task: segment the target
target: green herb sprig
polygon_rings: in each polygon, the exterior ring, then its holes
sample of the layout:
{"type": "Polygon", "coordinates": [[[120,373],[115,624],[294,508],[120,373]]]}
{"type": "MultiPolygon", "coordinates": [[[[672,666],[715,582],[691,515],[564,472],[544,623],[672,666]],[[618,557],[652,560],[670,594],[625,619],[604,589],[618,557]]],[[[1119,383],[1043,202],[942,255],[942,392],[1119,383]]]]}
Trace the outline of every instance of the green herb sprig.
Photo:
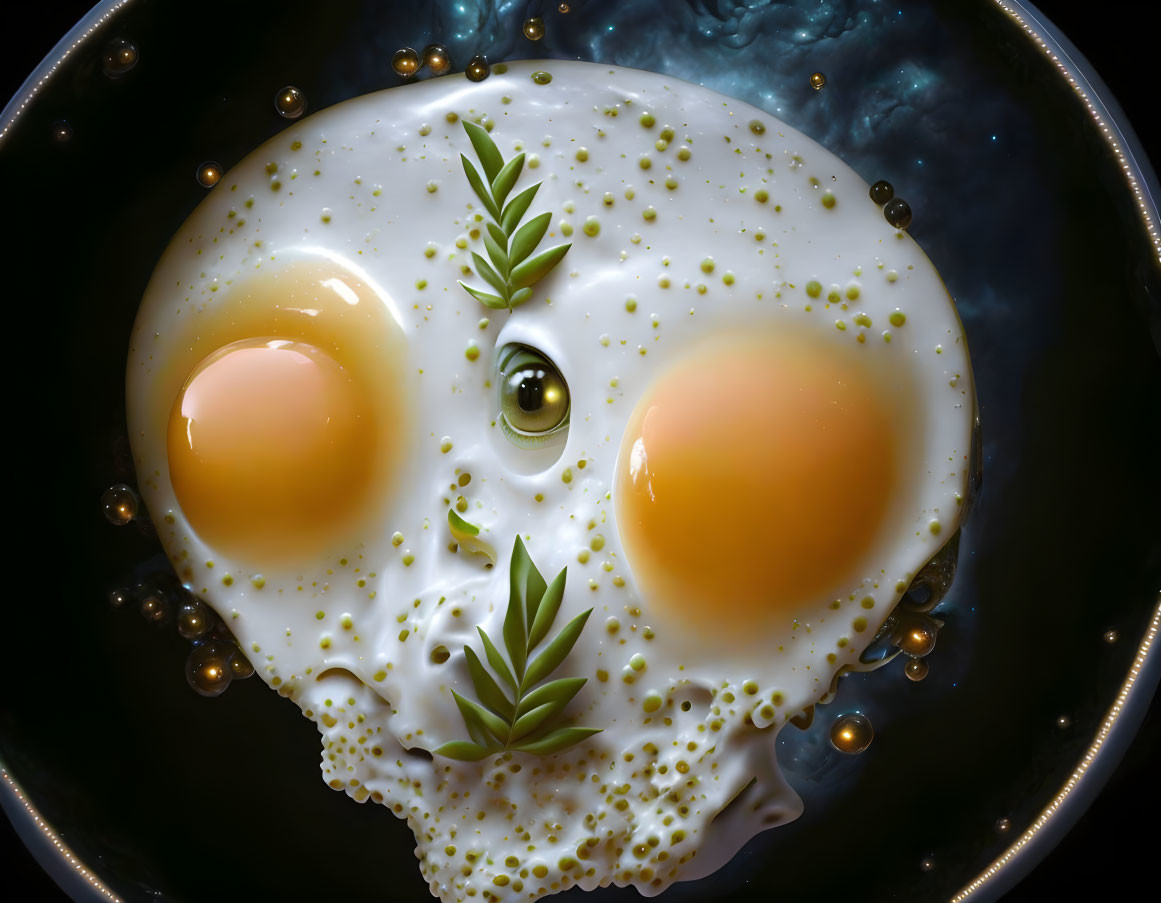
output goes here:
{"type": "Polygon", "coordinates": [[[564,661],[582,632],[592,608],[574,617],[535,657],[531,653],[546,638],[563,600],[567,567],[547,585],[528,554],[522,541],[517,535],[512,556],[510,574],[510,598],[502,630],[507,661],[483,629],[477,627],[487,662],[509,692],[504,690],[471,647],[463,647],[478,703],[451,690],[472,740],[445,742],[432,753],[461,761],[477,761],[489,755],[509,750],[546,755],[566,750],[600,730],[592,728],[559,725],[563,711],[588,679],[584,678],[564,678],[543,682],[564,661]]]}
{"type": "Polygon", "coordinates": [[[490,263],[477,253],[471,253],[477,272],[497,294],[470,287],[461,281],[460,286],[489,308],[511,309],[533,297],[532,286],[546,276],[566,254],[572,244],[559,245],[532,256],[548,229],[552,214],[548,212],[537,215],[523,225],[519,225],[542,183],[537,183],[523,190],[505,204],[522,171],[525,155],[521,153],[506,162],[486,130],[477,124],[463,119],[463,125],[483,169],[483,177],[466,155],[461,154],[464,171],[473,190],[494,222],[487,223],[483,239],[490,263]]]}

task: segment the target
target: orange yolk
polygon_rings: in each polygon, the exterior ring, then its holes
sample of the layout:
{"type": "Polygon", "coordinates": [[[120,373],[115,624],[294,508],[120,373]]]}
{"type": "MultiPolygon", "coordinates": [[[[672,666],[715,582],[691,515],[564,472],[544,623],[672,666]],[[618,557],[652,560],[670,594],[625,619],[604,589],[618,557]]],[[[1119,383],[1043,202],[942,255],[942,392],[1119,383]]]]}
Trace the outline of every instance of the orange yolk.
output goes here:
{"type": "Polygon", "coordinates": [[[191,525],[210,546],[232,550],[258,563],[319,550],[359,518],[378,455],[376,418],[357,382],[331,357],[312,345],[284,340],[254,339],[231,344],[211,355],[196,368],[175,403],[169,420],[168,445],[171,482],[191,525]]]}
{"type": "MultiPolygon", "coordinates": [[[[340,263],[326,259],[293,259],[263,268],[201,306],[189,309],[178,322],[183,339],[150,381],[151,405],[157,423],[168,423],[166,437],[169,475],[178,505],[211,558],[222,557],[240,566],[268,573],[348,552],[378,530],[408,462],[406,441],[412,426],[407,345],[389,295],[340,263]]],[[[193,579],[188,563],[181,573],[193,579]]]]}
{"type": "Polygon", "coordinates": [[[615,483],[618,522],[630,566],[643,593],[657,609],[675,615],[698,634],[761,641],[763,627],[805,616],[850,589],[849,581],[858,580],[890,506],[900,471],[899,416],[887,403],[902,390],[867,362],[863,346],[849,348],[805,337],[757,336],[709,343],[687,355],[652,385],[633,413],[621,445],[615,483]]]}

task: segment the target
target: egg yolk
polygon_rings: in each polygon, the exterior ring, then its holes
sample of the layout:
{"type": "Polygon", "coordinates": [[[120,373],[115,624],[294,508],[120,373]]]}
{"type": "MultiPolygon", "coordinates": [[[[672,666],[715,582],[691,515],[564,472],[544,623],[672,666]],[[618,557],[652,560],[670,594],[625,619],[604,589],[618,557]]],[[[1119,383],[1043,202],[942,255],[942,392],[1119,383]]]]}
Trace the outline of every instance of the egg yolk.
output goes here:
{"type": "Polygon", "coordinates": [[[686,355],[648,389],[632,415],[621,445],[615,482],[618,525],[634,577],[654,608],[676,616],[698,634],[760,641],[762,625],[791,623],[851,589],[887,515],[898,482],[901,456],[898,415],[890,407],[900,388],[867,362],[864,346],[846,347],[803,336],[785,337],[750,335],[706,344],[686,355]]]}
{"type": "MultiPolygon", "coordinates": [[[[149,377],[150,406],[165,438],[170,481],[179,507],[210,560],[269,574],[324,558],[349,554],[356,544],[374,540],[409,462],[408,438],[413,424],[407,343],[390,296],[365,275],[339,260],[309,255],[289,255],[232,284],[201,306],[185,310],[175,326],[183,331],[175,349],[149,377]]],[[[188,562],[181,573],[192,580],[193,572],[188,562]]]]}
{"type": "Polygon", "coordinates": [[[168,428],[168,448],[171,480],[183,510],[195,529],[209,545],[242,552],[259,563],[294,552],[316,551],[350,524],[364,503],[364,493],[372,478],[377,450],[375,416],[357,382],[332,357],[312,345],[286,340],[254,339],[231,344],[209,356],[193,372],[173,407],[168,428]]]}

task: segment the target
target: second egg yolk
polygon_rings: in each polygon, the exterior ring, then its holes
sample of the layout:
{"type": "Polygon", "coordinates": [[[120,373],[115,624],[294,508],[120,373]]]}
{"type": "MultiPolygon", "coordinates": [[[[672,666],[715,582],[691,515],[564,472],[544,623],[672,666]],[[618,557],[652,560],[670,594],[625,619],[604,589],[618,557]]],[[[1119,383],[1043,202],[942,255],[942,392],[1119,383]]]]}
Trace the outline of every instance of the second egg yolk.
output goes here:
{"type": "Polygon", "coordinates": [[[898,416],[891,410],[900,389],[867,363],[865,349],[810,339],[753,335],[708,343],[686,355],[648,389],[632,415],[620,449],[616,479],[618,525],[632,572],[654,609],[675,616],[698,635],[760,641],[764,625],[786,624],[825,607],[850,580],[858,581],[868,553],[877,540],[898,483],[901,452],[898,416]]]}

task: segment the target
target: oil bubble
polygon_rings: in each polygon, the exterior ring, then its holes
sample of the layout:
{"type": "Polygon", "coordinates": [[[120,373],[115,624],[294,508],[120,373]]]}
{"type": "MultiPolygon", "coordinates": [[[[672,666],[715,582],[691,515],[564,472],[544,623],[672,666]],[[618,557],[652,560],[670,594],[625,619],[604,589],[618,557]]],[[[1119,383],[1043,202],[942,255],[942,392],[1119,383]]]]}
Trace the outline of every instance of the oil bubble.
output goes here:
{"type": "Polygon", "coordinates": [[[490,68],[487,59],[482,55],[476,55],[470,60],[465,73],[468,79],[475,82],[483,81],[490,73],[490,68]]]}
{"type": "Polygon", "coordinates": [[[202,639],[214,628],[214,619],[208,608],[201,602],[195,599],[190,599],[182,604],[179,609],[177,619],[177,628],[180,635],[184,638],[190,640],[202,639]]]}
{"type": "Polygon", "coordinates": [[[167,622],[170,614],[170,606],[164,595],[152,588],[141,588],[140,594],[140,611],[144,619],[152,625],[159,626],[167,622]]]}
{"type": "Polygon", "coordinates": [[[856,712],[842,716],[833,723],[830,732],[830,740],[835,749],[841,752],[849,754],[859,754],[868,748],[874,737],[874,731],[870,721],[866,716],[856,712]]]}
{"type": "Polygon", "coordinates": [[[117,588],[110,591],[107,598],[111,607],[116,608],[122,608],[130,599],[130,593],[125,588],[117,588]]]}
{"type": "Polygon", "coordinates": [[[186,665],[186,677],[189,684],[199,695],[210,697],[218,696],[227,688],[233,676],[230,666],[230,644],[218,641],[211,641],[195,647],[189,655],[186,665]]]}
{"type": "Polygon", "coordinates": [[[914,682],[919,682],[926,678],[929,672],[929,665],[924,659],[917,657],[912,657],[906,664],[904,670],[908,679],[914,682]]]}
{"type": "Polygon", "coordinates": [[[403,77],[409,77],[415,74],[421,65],[419,55],[413,48],[405,47],[396,51],[393,56],[391,62],[392,69],[399,75],[403,77]]]}
{"type": "Polygon", "coordinates": [[[524,21],[522,28],[524,36],[530,40],[537,41],[541,39],[545,33],[545,29],[543,21],[540,17],[532,17],[524,21]]]}
{"type": "Polygon", "coordinates": [[[107,489],[101,496],[101,504],[106,518],[110,523],[120,526],[128,524],[136,517],[139,507],[139,500],[135,491],[126,484],[115,484],[107,489]]]}
{"type": "Polygon", "coordinates": [[[102,55],[102,66],[104,74],[111,79],[116,79],[126,74],[135,67],[138,61],[138,49],[133,42],[125,38],[117,38],[107,44],[102,55]]]}
{"type": "Polygon", "coordinates": [[[895,196],[884,205],[884,216],[890,225],[898,229],[905,229],[912,223],[912,210],[907,202],[895,196]]]}
{"type": "Polygon", "coordinates": [[[65,120],[61,119],[53,122],[50,127],[50,134],[54,142],[59,145],[67,144],[74,137],[74,131],[72,125],[65,120]]]}
{"type": "Polygon", "coordinates": [[[908,618],[894,638],[896,643],[903,652],[914,657],[922,657],[927,655],[935,648],[937,633],[934,624],[930,623],[930,619],[924,620],[908,618]]]}
{"type": "Polygon", "coordinates": [[[883,206],[894,197],[894,189],[890,182],[883,180],[878,180],[869,188],[869,196],[877,205],[883,206]]]}
{"type": "Polygon", "coordinates": [[[300,117],[306,112],[307,104],[305,95],[296,87],[288,85],[280,89],[274,97],[274,106],[277,113],[284,118],[291,119],[296,119],[300,117]]]}
{"type": "Polygon", "coordinates": [[[826,78],[824,74],[820,72],[816,72],[811,75],[809,80],[812,88],[817,91],[821,90],[826,84],[826,78]]]}
{"type": "Polygon", "coordinates": [[[433,74],[442,75],[451,69],[451,58],[447,48],[439,44],[430,44],[423,49],[423,62],[433,74]]]}
{"type": "Polygon", "coordinates": [[[199,165],[195,174],[198,183],[205,188],[211,188],[217,184],[220,180],[222,172],[219,164],[213,161],[206,161],[199,165]]]}
{"type": "Polygon", "coordinates": [[[254,675],[254,669],[252,665],[240,649],[235,648],[231,653],[230,662],[230,668],[233,679],[244,679],[254,675]]]}

